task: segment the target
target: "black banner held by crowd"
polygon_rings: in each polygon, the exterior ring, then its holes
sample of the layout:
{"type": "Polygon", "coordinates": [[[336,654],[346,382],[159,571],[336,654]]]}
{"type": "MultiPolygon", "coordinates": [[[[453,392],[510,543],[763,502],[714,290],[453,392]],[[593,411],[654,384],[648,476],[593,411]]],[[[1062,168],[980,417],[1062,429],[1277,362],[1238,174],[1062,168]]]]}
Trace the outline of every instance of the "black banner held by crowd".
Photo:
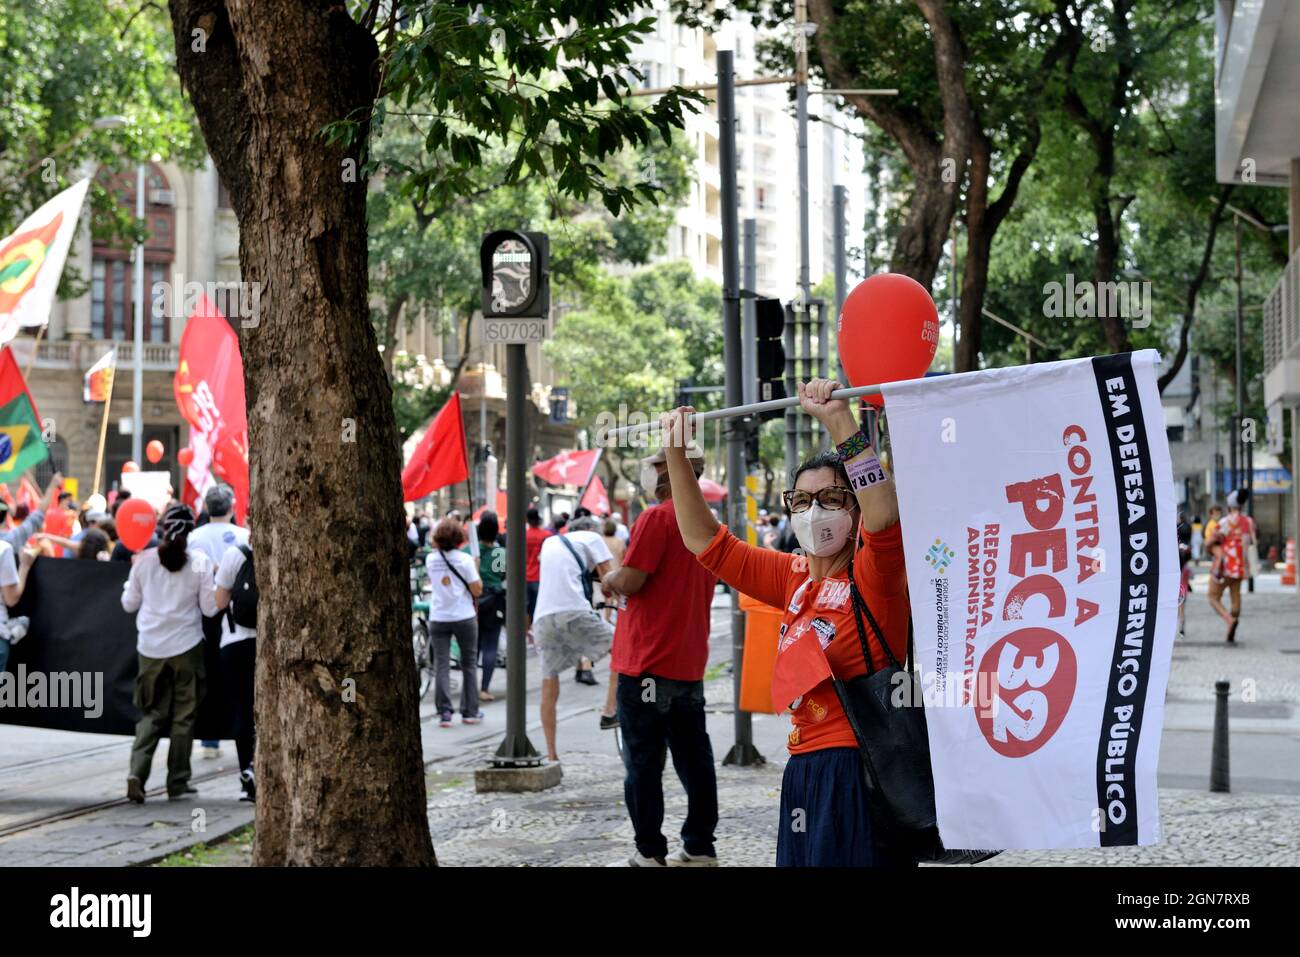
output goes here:
{"type": "MultiPolygon", "coordinates": [[[[126,613],[121,606],[122,591],[131,567],[129,563],[47,558],[38,558],[29,573],[22,600],[9,614],[30,616],[31,622],[27,636],[12,648],[6,675],[0,681],[9,682],[17,706],[0,706],[0,723],[70,731],[132,735],[140,713],[133,703],[134,685],[138,667],[135,615],[126,613]],[[83,699],[88,689],[99,689],[99,699],[92,710],[84,699],[79,707],[53,707],[61,702],[48,701],[44,707],[27,707],[35,682],[68,684],[66,676],[74,673],[82,676],[83,699]],[[27,688],[17,685],[18,675],[25,675],[27,688]]],[[[221,686],[217,646],[207,641],[205,691],[195,734],[196,739],[232,739],[232,717],[221,686]]]]}
{"type": "Polygon", "coordinates": [[[1139,834],[1136,769],[1138,746],[1143,723],[1159,603],[1159,544],[1160,526],[1148,437],[1139,392],[1130,354],[1097,357],[1092,360],[1101,410],[1106,422],[1119,513],[1120,543],[1119,614],[1097,760],[1098,801],[1104,824],[1099,836],[1101,846],[1137,845],[1139,834]]]}

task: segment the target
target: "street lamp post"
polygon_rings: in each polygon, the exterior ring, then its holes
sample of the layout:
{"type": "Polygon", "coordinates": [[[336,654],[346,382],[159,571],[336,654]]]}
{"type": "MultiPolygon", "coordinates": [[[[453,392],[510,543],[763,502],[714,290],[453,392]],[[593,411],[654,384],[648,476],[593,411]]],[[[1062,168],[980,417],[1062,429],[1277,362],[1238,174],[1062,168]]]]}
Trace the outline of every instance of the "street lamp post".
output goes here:
{"type": "Polygon", "coordinates": [[[140,231],[140,237],[134,249],[134,264],[133,365],[132,450],[132,458],[137,464],[142,461],[143,449],[142,397],[143,391],[144,249],[143,235],[145,212],[146,165],[142,161],[137,168],[136,209],[137,227],[140,231]]]}

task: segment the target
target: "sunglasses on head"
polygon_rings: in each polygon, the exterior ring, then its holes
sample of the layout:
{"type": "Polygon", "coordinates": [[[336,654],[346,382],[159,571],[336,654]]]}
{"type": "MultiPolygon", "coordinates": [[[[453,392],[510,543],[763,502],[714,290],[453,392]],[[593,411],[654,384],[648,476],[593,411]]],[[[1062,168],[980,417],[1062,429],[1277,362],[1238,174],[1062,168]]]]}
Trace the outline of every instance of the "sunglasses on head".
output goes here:
{"type": "Polygon", "coordinates": [[[852,490],[845,486],[831,485],[814,492],[796,489],[786,490],[781,495],[787,510],[793,514],[804,512],[816,501],[822,508],[829,510],[839,510],[850,508],[857,502],[852,490]]]}

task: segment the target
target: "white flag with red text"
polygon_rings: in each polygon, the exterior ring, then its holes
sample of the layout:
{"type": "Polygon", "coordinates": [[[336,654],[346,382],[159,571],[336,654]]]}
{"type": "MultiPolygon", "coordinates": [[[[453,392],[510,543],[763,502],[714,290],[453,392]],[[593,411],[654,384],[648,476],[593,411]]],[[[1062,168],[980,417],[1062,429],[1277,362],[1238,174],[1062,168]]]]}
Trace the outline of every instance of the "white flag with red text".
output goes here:
{"type": "Polygon", "coordinates": [[[1064,848],[1148,844],[1159,841],[1156,771],[1179,593],[1175,494],[1153,350],[921,379],[884,386],[904,541],[918,662],[921,666],[940,835],[950,848],[1064,848]]]}

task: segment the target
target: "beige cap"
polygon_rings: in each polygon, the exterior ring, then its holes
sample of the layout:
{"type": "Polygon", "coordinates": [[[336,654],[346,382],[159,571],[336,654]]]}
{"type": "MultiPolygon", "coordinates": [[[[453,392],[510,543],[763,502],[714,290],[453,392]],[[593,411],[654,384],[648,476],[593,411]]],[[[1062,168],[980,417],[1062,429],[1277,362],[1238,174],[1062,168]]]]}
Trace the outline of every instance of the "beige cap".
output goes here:
{"type": "MultiPolygon", "coordinates": [[[[642,464],[652,465],[666,462],[666,448],[662,447],[651,455],[641,460],[642,464]]],[[[688,459],[703,459],[704,455],[703,449],[699,445],[694,442],[690,442],[686,447],[686,455],[688,459]]]]}

